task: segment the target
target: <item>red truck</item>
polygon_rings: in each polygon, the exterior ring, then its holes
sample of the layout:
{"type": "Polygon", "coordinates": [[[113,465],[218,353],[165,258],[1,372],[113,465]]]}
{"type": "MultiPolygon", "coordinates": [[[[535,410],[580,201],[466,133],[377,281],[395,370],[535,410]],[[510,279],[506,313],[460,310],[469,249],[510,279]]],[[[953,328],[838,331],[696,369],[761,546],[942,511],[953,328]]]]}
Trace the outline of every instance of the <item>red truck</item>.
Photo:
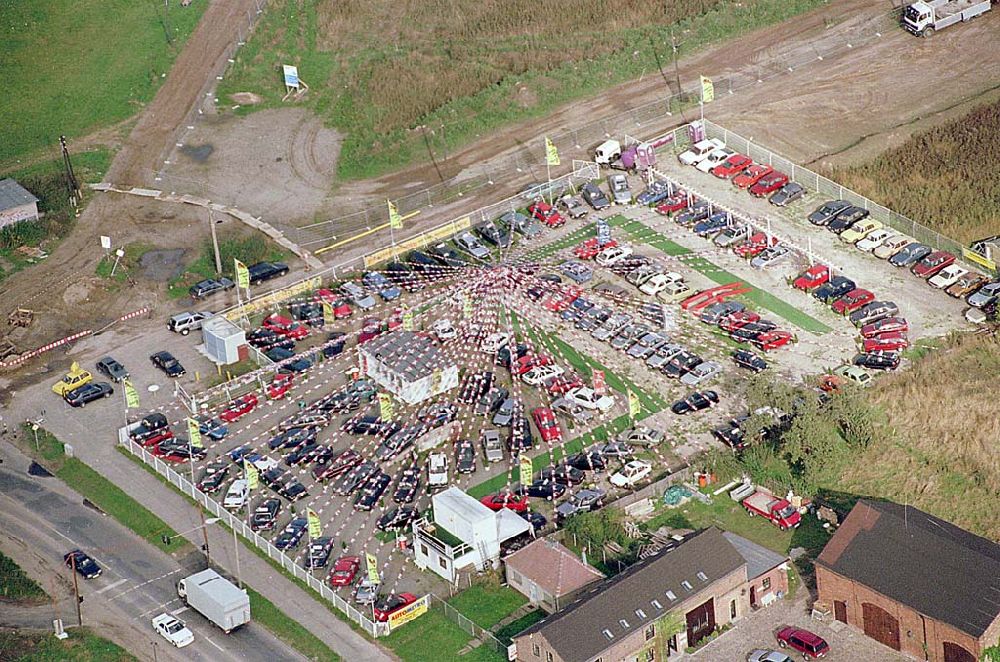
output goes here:
{"type": "Polygon", "coordinates": [[[801,519],[800,513],[785,499],[778,498],[766,491],[759,490],[742,501],[743,505],[750,516],[761,516],[768,519],[783,531],[792,528],[798,527],[801,519]]]}

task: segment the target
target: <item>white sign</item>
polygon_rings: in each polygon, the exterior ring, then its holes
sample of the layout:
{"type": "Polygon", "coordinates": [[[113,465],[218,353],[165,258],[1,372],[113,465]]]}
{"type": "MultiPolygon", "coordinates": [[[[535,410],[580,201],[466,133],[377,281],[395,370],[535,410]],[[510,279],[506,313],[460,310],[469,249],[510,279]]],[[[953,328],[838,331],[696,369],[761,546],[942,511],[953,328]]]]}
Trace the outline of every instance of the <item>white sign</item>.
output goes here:
{"type": "Polygon", "coordinates": [[[293,65],[282,65],[284,81],[287,88],[299,89],[300,85],[298,76],[297,67],[293,65]]]}
{"type": "Polygon", "coordinates": [[[125,254],[124,250],[120,248],[115,251],[116,256],[120,258],[124,256],[125,254]]]}
{"type": "Polygon", "coordinates": [[[100,239],[102,248],[106,250],[110,250],[112,246],[112,242],[110,236],[101,236],[100,239]]]}

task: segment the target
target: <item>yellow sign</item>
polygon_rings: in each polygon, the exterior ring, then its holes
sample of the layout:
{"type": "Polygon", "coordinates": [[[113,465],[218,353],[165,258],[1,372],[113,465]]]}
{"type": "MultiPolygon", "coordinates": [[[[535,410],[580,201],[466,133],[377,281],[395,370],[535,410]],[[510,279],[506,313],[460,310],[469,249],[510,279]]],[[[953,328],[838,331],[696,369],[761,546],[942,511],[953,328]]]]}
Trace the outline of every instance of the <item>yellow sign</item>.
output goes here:
{"type": "Polygon", "coordinates": [[[437,394],[441,389],[442,382],[443,376],[442,371],[439,367],[432,372],[431,391],[432,394],[437,394]]]}
{"type": "Polygon", "coordinates": [[[191,446],[195,448],[205,448],[202,440],[198,422],[192,418],[186,418],[189,437],[191,446]]]}
{"type": "Polygon", "coordinates": [[[397,243],[393,246],[374,252],[363,257],[366,268],[371,266],[389,261],[407,252],[421,248],[433,242],[444,240],[459,232],[470,228],[472,224],[468,216],[448,223],[442,226],[397,243]]]}
{"type": "Polygon", "coordinates": [[[126,404],[127,408],[137,408],[140,406],[138,393],[131,381],[128,379],[123,379],[123,386],[125,394],[126,404]]]}
{"type": "Polygon", "coordinates": [[[380,578],[378,568],[377,558],[373,555],[369,553],[366,553],[366,557],[367,575],[370,582],[375,583],[380,583],[380,578]]]}
{"type": "Polygon", "coordinates": [[[467,318],[472,316],[473,310],[473,302],[471,298],[467,292],[463,299],[463,316],[467,318]]]}
{"type": "Polygon", "coordinates": [[[634,418],[641,412],[641,404],[638,395],[632,391],[628,391],[628,399],[629,415],[634,418]]]}
{"type": "Polygon", "coordinates": [[[307,509],[308,532],[310,538],[319,538],[322,534],[322,525],[318,514],[310,508],[307,509]]]}
{"type": "Polygon", "coordinates": [[[399,213],[397,208],[393,202],[387,199],[388,210],[390,229],[402,229],[403,224],[401,215],[399,213]]]}
{"type": "Polygon", "coordinates": [[[380,411],[380,416],[383,422],[391,422],[394,414],[394,405],[391,396],[387,393],[378,393],[378,399],[380,411]]]}
{"type": "Polygon", "coordinates": [[[408,331],[412,331],[414,327],[414,315],[413,311],[408,310],[403,313],[402,318],[402,326],[403,330],[408,331]]]}
{"type": "Polygon", "coordinates": [[[547,136],[545,138],[546,162],[548,166],[560,166],[560,160],[557,148],[547,136]]]}
{"type": "Polygon", "coordinates": [[[413,603],[389,615],[389,623],[390,631],[407,623],[413,620],[427,612],[429,608],[429,595],[425,595],[413,603]]]}
{"type": "Polygon", "coordinates": [[[245,459],[243,460],[245,476],[249,491],[258,488],[259,476],[259,472],[256,467],[245,459]]]}
{"type": "Polygon", "coordinates": [[[248,292],[250,285],[250,278],[247,266],[237,259],[234,258],[235,272],[236,274],[237,286],[248,292]]]}
{"type": "Polygon", "coordinates": [[[531,458],[526,455],[526,453],[522,452],[519,463],[519,477],[522,487],[526,487],[532,483],[533,468],[531,458]]]}
{"type": "MultiPolygon", "coordinates": [[[[265,295],[243,304],[243,311],[246,315],[250,315],[260,310],[266,310],[281,304],[286,300],[321,287],[322,281],[318,275],[283,289],[265,295]]],[[[240,308],[236,307],[226,313],[226,318],[232,321],[239,320],[242,316],[240,308]]]]}
{"type": "Polygon", "coordinates": [[[702,103],[705,104],[712,102],[714,99],[714,86],[712,80],[704,76],[700,77],[702,89],[702,103]]]}
{"type": "Polygon", "coordinates": [[[963,247],[962,252],[963,257],[966,259],[976,263],[993,272],[997,272],[997,264],[995,261],[988,258],[973,250],[963,247]]]}

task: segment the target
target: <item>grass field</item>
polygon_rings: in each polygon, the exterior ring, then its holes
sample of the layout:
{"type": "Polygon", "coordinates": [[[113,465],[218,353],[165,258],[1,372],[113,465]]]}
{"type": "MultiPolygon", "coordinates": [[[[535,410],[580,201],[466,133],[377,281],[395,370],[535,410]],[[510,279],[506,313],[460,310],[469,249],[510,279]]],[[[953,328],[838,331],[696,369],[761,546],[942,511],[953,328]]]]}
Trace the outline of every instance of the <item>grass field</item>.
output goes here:
{"type": "Polygon", "coordinates": [[[4,2],[0,14],[0,63],[0,88],[8,92],[0,97],[0,117],[4,118],[3,138],[0,142],[0,171],[48,154],[56,157],[59,136],[80,137],[133,116],[153,97],[175,57],[197,23],[206,2],[194,2],[184,9],[176,2],[169,3],[166,15],[163,3],[122,0],[34,0],[30,2],[4,2]],[[167,43],[168,26],[172,44],[167,43]]]}
{"type": "Polygon", "coordinates": [[[0,630],[0,659],[9,662],[138,662],[136,658],[119,646],[94,634],[87,628],[67,630],[68,639],[60,641],[48,633],[31,633],[14,630],[0,630]]]}
{"type": "Polygon", "coordinates": [[[514,121],[547,115],[555,107],[614,85],[670,68],[671,34],[676,34],[681,57],[707,45],[790,17],[823,4],[825,0],[679,0],[671,3],[587,2],[569,9],[557,0],[530,0],[399,3],[383,0],[361,3],[296,0],[272,0],[250,42],[241,50],[219,89],[220,105],[229,106],[233,92],[254,92],[265,100],[258,107],[277,107],[284,92],[279,64],[295,64],[310,89],[305,103],[330,124],[347,134],[338,165],[340,178],[364,178],[387,172],[427,156],[428,144],[438,154],[514,121]]]}
{"type": "Polygon", "coordinates": [[[500,586],[473,585],[447,601],[463,615],[484,629],[490,629],[527,602],[526,598],[521,594],[508,587],[500,586]]]}
{"type": "Polygon", "coordinates": [[[47,598],[46,594],[38,584],[24,573],[22,569],[11,559],[0,552],[0,600],[15,602],[35,602],[47,598]]]}

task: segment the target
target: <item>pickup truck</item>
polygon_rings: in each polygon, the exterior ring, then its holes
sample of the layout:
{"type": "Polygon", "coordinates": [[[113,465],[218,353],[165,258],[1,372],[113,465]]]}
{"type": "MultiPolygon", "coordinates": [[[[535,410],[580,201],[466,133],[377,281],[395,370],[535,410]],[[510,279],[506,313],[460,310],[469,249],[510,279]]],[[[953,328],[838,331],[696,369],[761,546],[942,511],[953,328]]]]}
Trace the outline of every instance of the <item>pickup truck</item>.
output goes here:
{"type": "Polygon", "coordinates": [[[782,531],[799,526],[801,519],[800,513],[785,499],[778,498],[774,495],[764,490],[759,490],[742,501],[743,505],[750,516],[762,516],[774,523],[782,531]]]}

